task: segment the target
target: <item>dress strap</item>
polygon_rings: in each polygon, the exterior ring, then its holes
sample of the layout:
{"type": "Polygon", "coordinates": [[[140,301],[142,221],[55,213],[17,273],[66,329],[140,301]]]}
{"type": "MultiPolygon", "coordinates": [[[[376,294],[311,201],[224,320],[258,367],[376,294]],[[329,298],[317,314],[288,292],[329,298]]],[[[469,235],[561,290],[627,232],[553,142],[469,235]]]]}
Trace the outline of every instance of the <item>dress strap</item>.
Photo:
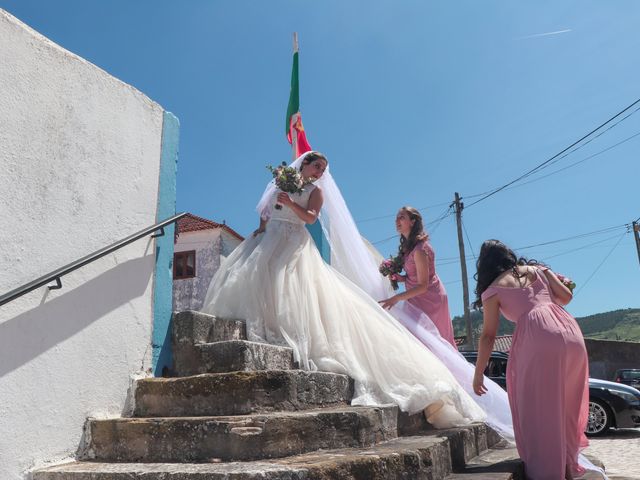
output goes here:
{"type": "Polygon", "coordinates": [[[548,280],[545,273],[547,271],[551,269],[548,267],[541,266],[537,266],[535,269],[537,275],[539,275],[542,279],[544,283],[548,284],[548,280]]]}
{"type": "Polygon", "coordinates": [[[483,302],[489,298],[497,294],[498,290],[492,286],[490,286],[482,293],[481,298],[483,302]]]}

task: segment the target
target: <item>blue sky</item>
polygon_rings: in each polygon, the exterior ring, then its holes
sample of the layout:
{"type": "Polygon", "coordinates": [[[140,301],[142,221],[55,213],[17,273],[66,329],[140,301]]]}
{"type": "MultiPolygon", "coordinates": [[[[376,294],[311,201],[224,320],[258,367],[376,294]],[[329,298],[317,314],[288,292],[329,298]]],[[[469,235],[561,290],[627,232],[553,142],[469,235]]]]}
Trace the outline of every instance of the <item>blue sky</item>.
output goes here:
{"type": "MultiPolygon", "coordinates": [[[[640,48],[640,2],[632,1],[381,1],[203,1],[0,1],[0,7],[59,44],[147,94],[181,120],[177,209],[221,221],[245,235],[258,224],[254,208],[269,174],[264,167],[291,158],[284,136],[284,119],[289,89],[292,31],[300,32],[301,109],[310,144],[328,155],[332,170],[363,234],[386,256],[396,251],[394,212],[405,203],[423,209],[426,223],[438,218],[458,190],[469,206],[477,194],[505,184],[554,155],[640,97],[638,52],[640,48]]],[[[640,217],[638,194],[640,135],[614,147],[640,131],[640,111],[540,174],[585,161],[545,179],[500,192],[464,211],[470,275],[482,240],[497,237],[516,249],[617,226],[610,231],[522,250],[521,254],[547,261],[555,270],[575,278],[579,290],[569,309],[576,316],[629,307],[639,307],[640,269],[633,238],[621,225],[640,217]]],[[[455,220],[450,216],[430,227],[439,262],[437,269],[448,289],[452,313],[463,312],[455,220]]]]}

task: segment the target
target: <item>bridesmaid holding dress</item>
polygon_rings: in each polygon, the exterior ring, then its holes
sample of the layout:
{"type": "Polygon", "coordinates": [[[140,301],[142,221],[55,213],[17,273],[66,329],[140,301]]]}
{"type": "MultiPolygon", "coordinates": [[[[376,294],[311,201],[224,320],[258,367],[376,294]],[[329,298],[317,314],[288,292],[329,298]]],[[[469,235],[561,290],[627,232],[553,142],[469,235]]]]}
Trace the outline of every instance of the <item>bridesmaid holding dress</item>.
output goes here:
{"type": "Polygon", "coordinates": [[[449,311],[447,294],[444,286],[435,270],[435,253],[424,230],[422,217],[418,210],[409,206],[404,206],[399,211],[396,217],[396,228],[400,236],[399,255],[403,260],[404,268],[406,275],[395,275],[396,280],[405,282],[405,291],[380,302],[384,308],[391,309],[398,301],[407,301],[426,314],[432,321],[438,330],[441,337],[457,349],[455,342],[452,323],[449,311]]]}
{"type": "Polygon", "coordinates": [[[588,360],[582,333],[574,318],[561,307],[572,299],[572,293],[550,269],[536,262],[519,258],[504,244],[496,240],[489,240],[483,243],[477,263],[476,308],[483,308],[484,320],[473,383],[474,392],[480,396],[486,391],[482,376],[492,350],[498,326],[500,311],[509,320],[516,323],[507,371],[507,388],[518,452],[525,465],[527,479],[544,480],[572,479],[585,471],[577,464],[580,450],[588,445],[584,432],[588,417],[588,360]]]}

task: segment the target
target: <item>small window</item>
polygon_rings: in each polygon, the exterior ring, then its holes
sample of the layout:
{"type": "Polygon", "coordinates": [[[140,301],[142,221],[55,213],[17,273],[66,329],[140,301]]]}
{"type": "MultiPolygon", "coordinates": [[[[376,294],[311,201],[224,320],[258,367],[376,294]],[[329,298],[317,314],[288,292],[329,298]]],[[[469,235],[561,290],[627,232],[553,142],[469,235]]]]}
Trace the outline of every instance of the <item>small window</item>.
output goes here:
{"type": "Polygon", "coordinates": [[[183,279],[196,277],[196,260],[195,251],[185,251],[183,252],[178,252],[174,253],[173,274],[174,279],[183,279]]]}

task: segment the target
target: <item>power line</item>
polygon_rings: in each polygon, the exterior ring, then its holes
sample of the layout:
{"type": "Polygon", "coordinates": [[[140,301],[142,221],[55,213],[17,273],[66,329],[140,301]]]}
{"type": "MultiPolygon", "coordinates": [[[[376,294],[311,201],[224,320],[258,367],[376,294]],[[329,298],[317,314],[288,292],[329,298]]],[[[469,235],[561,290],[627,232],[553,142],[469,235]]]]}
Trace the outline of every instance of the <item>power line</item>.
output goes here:
{"type": "Polygon", "coordinates": [[[608,232],[624,227],[626,228],[629,224],[623,224],[598,230],[572,236],[550,241],[540,243],[518,248],[513,250],[523,250],[533,248],[539,246],[544,246],[565,241],[581,238],[608,232]]]}
{"type": "Polygon", "coordinates": [[[592,142],[612,129],[635,113],[640,110],[640,106],[630,113],[623,117],[619,120],[611,125],[610,126],[580,145],[576,146],[575,148],[561,156],[557,158],[544,167],[544,169],[556,163],[565,158],[576,151],[586,146],[592,142]]]}
{"type": "MultiPolygon", "coordinates": [[[[582,137],[564,149],[522,175],[511,181],[491,191],[466,207],[468,208],[483,201],[508,187],[540,170],[571,149],[592,135],[606,125],[610,123],[615,119],[639,103],[640,103],[640,98],[634,102],[582,137]]],[[[632,114],[639,110],[637,109],[632,114]]]]}
{"type": "Polygon", "coordinates": [[[392,239],[397,238],[397,235],[393,235],[393,236],[388,237],[384,239],[373,242],[370,242],[374,245],[380,244],[388,241],[392,239]]]}
{"type": "MultiPolygon", "coordinates": [[[[466,206],[468,207],[472,206],[502,190],[508,190],[533,183],[571,168],[613,149],[639,136],[640,132],[630,136],[602,150],[564,167],[547,174],[517,185],[512,185],[515,183],[554,164],[587,145],[607,132],[632,115],[640,110],[639,107],[587,141],[570,151],[566,151],[579,143],[593,133],[638,103],[640,99],[638,100],[573,144],[523,175],[505,185],[492,190],[488,190],[477,194],[466,195],[461,198],[468,199],[483,197],[480,199],[466,206]]],[[[362,219],[354,222],[358,224],[393,217],[397,214],[388,214],[379,216],[362,219]]],[[[418,208],[419,212],[445,205],[449,205],[448,201],[418,208]]]]}
{"type": "Polygon", "coordinates": [[[618,238],[618,234],[612,236],[579,247],[564,251],[560,253],[544,257],[540,259],[546,261],[546,260],[554,258],[586,249],[595,245],[601,244],[613,239],[618,238]]]}
{"type": "MultiPolygon", "coordinates": [[[[585,238],[602,234],[616,230],[623,227],[628,229],[630,224],[623,224],[614,226],[588,232],[572,236],[539,243],[522,247],[514,248],[513,251],[518,251],[532,248],[540,246],[544,246],[563,242],[581,238],[585,238]]],[[[445,265],[459,262],[459,257],[444,257],[438,261],[438,265],[445,265]]],[[[470,260],[475,257],[466,256],[466,260],[470,260]]]]}
{"type": "MultiPolygon", "coordinates": [[[[387,218],[395,217],[397,213],[392,213],[394,214],[390,214],[373,217],[368,218],[356,221],[357,224],[364,223],[371,221],[387,218]]],[[[449,205],[450,202],[444,202],[419,208],[416,209],[422,212],[422,211],[427,210],[432,208],[436,208],[445,205],[449,205]]]]}
{"type": "Polygon", "coordinates": [[[466,229],[464,222],[461,222],[466,238],[472,253],[473,259],[476,260],[475,252],[474,252],[472,244],[466,229]]]}
{"type": "Polygon", "coordinates": [[[453,214],[452,208],[454,204],[449,204],[448,208],[443,212],[439,218],[434,221],[426,225],[431,228],[430,229],[430,234],[433,235],[440,225],[441,225],[442,221],[453,214]]]}
{"type": "Polygon", "coordinates": [[[505,188],[504,190],[509,190],[530,184],[541,180],[548,177],[566,170],[593,158],[614,148],[631,140],[636,137],[640,136],[640,132],[639,132],[613,145],[591,155],[573,163],[554,171],[547,174],[522,183],[505,188]]]}
{"type": "Polygon", "coordinates": [[[596,268],[582,285],[576,291],[574,297],[583,289],[607,260],[620,243],[624,237],[628,233],[626,230],[620,237],[616,243],[596,268]]]}
{"type": "MultiPolygon", "coordinates": [[[[451,215],[451,205],[447,202],[448,208],[443,211],[436,219],[426,224],[425,227],[430,227],[430,234],[433,234],[440,224],[444,219],[451,215]]],[[[377,241],[371,242],[373,245],[377,245],[398,237],[398,233],[391,236],[377,241]]]]}
{"type": "MultiPolygon", "coordinates": [[[[573,253],[577,251],[583,250],[608,241],[617,238],[620,240],[620,237],[617,233],[616,235],[605,238],[573,249],[564,251],[560,253],[545,257],[541,258],[540,260],[546,261],[546,260],[568,254],[573,253]]],[[[442,282],[446,285],[461,283],[463,280],[455,280],[453,281],[442,282]]],[[[444,264],[438,261],[438,265],[442,265],[444,264]]],[[[622,235],[629,233],[627,230],[622,235]]],[[[469,277],[470,280],[474,278],[469,277]]],[[[450,263],[456,263],[455,261],[450,263]]],[[[617,246],[617,244],[613,247],[617,246]]]]}

